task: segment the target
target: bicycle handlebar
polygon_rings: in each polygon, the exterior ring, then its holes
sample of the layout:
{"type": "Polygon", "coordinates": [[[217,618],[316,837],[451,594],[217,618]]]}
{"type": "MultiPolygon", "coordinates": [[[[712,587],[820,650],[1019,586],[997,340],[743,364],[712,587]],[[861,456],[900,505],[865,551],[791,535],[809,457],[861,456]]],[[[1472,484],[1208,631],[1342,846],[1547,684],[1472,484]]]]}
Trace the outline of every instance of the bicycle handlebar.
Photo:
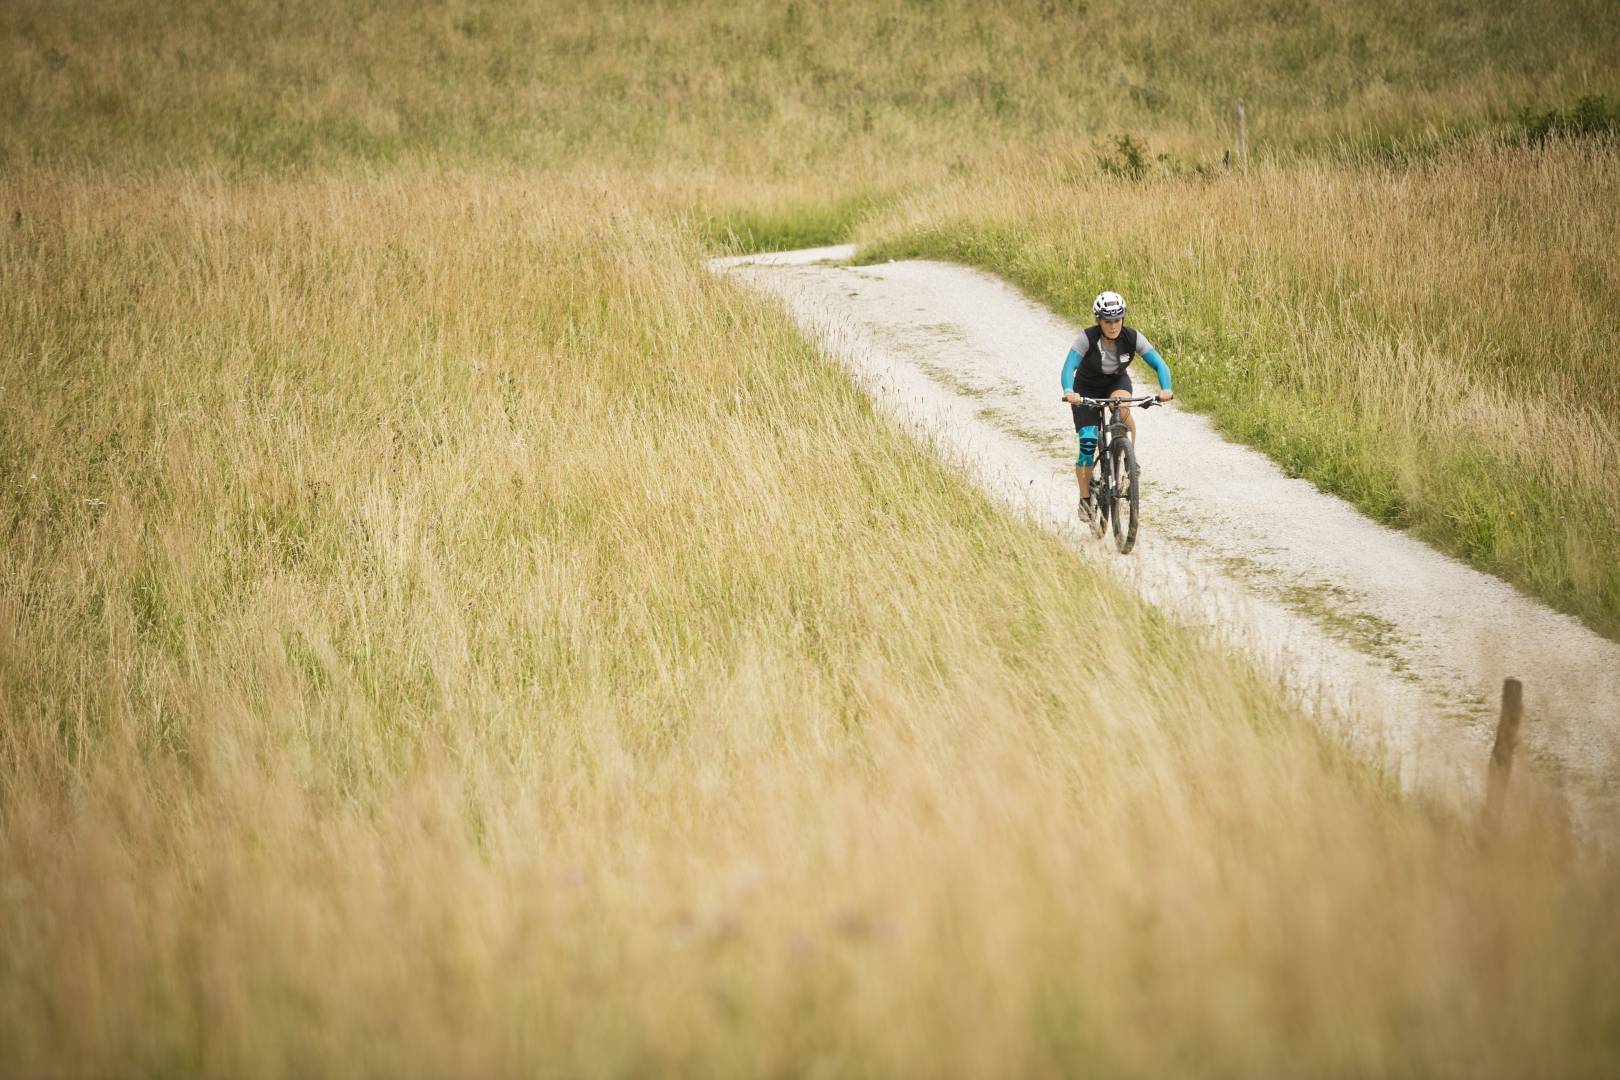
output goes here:
{"type": "MultiPolygon", "coordinates": [[[[1156,396],[1148,396],[1117,398],[1112,397],[1100,399],[1082,397],[1080,404],[1095,407],[1117,407],[1125,405],[1139,405],[1144,409],[1159,405],[1167,404],[1158,400],[1156,396]]],[[[1059,400],[1068,403],[1065,396],[1059,400]]]]}

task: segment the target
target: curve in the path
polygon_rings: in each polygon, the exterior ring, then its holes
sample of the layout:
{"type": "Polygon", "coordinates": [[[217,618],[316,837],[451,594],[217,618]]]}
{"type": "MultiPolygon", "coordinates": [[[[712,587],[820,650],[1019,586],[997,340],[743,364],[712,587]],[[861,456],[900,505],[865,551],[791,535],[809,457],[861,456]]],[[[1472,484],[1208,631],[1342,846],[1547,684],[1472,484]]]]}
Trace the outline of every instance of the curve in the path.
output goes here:
{"type": "Polygon", "coordinates": [[[1077,329],[994,278],[960,266],[920,261],[849,267],[852,247],[714,260],[713,268],[783,302],[796,319],[893,411],[1003,500],[1071,536],[1083,552],[1125,576],[1150,600],[1243,646],[1273,670],[1346,740],[1379,756],[1404,783],[1466,811],[1481,797],[1502,680],[1509,675],[1524,680],[1525,715],[1519,771],[1513,797],[1564,800],[1582,833],[1603,845],[1620,803],[1620,647],[1497,580],[1364,517],[1346,503],[1284,474],[1264,455],[1222,439],[1204,417],[1173,408],[1138,413],[1139,448],[1143,466],[1143,528],[1136,552],[1126,558],[1080,532],[1075,521],[1074,440],[1068,407],[1059,401],[1058,370],[1077,329]]]}

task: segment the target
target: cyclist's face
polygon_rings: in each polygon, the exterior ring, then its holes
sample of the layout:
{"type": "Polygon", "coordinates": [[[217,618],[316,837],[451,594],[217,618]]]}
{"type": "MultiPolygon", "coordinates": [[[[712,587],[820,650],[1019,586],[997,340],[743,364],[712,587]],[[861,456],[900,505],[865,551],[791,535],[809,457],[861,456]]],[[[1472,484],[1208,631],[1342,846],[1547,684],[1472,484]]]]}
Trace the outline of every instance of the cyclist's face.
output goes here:
{"type": "Polygon", "coordinates": [[[1118,337],[1121,331],[1123,323],[1122,318],[1110,319],[1099,319],[1099,324],[1105,337],[1112,341],[1118,337]]]}

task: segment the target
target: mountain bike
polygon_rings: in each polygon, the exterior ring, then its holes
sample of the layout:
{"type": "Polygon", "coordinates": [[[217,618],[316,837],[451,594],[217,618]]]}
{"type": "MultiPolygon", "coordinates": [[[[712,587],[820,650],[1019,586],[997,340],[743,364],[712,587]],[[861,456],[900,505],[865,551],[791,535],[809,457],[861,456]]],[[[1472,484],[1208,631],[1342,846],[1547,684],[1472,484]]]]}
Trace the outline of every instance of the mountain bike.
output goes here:
{"type": "Polygon", "coordinates": [[[1097,507],[1092,524],[1097,536],[1104,537],[1111,526],[1117,550],[1123,555],[1132,550],[1137,536],[1140,504],[1139,471],[1128,427],[1118,413],[1122,406],[1138,406],[1145,410],[1161,403],[1153,396],[1135,397],[1082,398],[1083,405],[1101,408],[1107,413],[1106,422],[1099,427],[1097,464],[1090,488],[1097,507]]]}

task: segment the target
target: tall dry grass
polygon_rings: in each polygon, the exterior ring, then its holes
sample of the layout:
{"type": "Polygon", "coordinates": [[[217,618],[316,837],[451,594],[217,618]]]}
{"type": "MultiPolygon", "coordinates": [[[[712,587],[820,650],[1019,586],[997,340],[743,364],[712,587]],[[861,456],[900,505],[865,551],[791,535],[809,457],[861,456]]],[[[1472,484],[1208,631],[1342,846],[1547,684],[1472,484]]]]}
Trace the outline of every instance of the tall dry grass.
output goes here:
{"type": "Polygon", "coordinates": [[[1492,848],[1350,764],[1244,665],[1128,600],[1037,529],[1006,517],[889,424],[774,311],[701,270],[697,236],[588,185],[524,176],[416,174],[244,183],[182,175],[138,183],[28,173],[0,182],[23,222],[0,233],[0,928],[0,1072],[584,1074],[1346,1072],[1605,1075],[1619,1057],[1615,870],[1578,862],[1534,819],[1492,848]]]}
{"type": "Polygon", "coordinates": [[[1180,394],[1293,471],[1574,613],[1610,637],[1620,633],[1620,342],[1612,312],[1619,288],[1620,143],[1601,138],[1530,146],[1478,140],[1396,169],[1300,162],[1210,178],[1110,179],[1060,153],[1009,159],[1000,185],[946,184],[916,193],[868,222],[861,235],[872,243],[867,258],[929,253],[974,262],[1008,276],[1078,320],[1088,320],[1090,298],[1103,287],[1121,288],[1134,303],[1134,321],[1166,349],[1180,394]]]}

